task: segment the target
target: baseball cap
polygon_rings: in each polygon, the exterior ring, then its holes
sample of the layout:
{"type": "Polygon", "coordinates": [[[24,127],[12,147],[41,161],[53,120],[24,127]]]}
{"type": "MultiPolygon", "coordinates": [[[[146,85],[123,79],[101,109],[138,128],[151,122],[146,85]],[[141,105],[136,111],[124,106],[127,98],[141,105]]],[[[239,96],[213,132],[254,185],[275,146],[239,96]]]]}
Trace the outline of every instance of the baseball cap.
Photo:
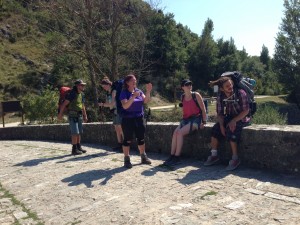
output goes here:
{"type": "Polygon", "coordinates": [[[76,85],[81,85],[79,84],[83,85],[85,85],[87,84],[82,81],[84,80],[78,79],[73,83],[76,85]]]}
{"type": "Polygon", "coordinates": [[[192,84],[192,80],[191,82],[189,79],[185,79],[181,81],[181,87],[186,86],[184,85],[192,84]]]}

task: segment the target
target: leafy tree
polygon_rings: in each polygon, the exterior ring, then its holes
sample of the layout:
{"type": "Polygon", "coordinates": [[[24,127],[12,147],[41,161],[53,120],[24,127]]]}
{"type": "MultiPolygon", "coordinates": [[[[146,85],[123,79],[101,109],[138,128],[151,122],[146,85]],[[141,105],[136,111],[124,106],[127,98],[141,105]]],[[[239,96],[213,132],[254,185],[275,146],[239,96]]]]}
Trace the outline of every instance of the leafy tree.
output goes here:
{"type": "Polygon", "coordinates": [[[279,33],[277,34],[274,58],[274,67],[279,75],[280,80],[285,86],[290,95],[292,101],[297,103],[300,108],[300,89],[299,91],[300,83],[300,22],[300,2],[297,0],[285,0],[284,3],[285,10],[284,13],[284,17],[281,24],[279,33]]]}
{"type": "Polygon", "coordinates": [[[216,68],[216,76],[215,78],[219,77],[221,74],[227,71],[234,71],[239,70],[239,60],[236,47],[232,38],[231,37],[229,41],[223,41],[223,39],[222,38],[217,41],[217,45],[219,50],[218,55],[218,62],[216,68]]]}
{"type": "Polygon", "coordinates": [[[267,47],[264,45],[263,44],[262,49],[260,56],[260,62],[264,64],[265,66],[265,70],[268,71],[270,70],[270,66],[271,60],[269,55],[269,51],[267,47]]]}
{"type": "Polygon", "coordinates": [[[210,18],[205,23],[204,28],[201,35],[200,40],[194,49],[191,53],[188,65],[188,70],[191,77],[193,79],[195,88],[198,89],[198,88],[206,90],[208,82],[214,78],[214,74],[216,69],[217,59],[217,50],[218,52],[217,46],[214,40],[212,35],[213,27],[213,22],[210,18]]]}

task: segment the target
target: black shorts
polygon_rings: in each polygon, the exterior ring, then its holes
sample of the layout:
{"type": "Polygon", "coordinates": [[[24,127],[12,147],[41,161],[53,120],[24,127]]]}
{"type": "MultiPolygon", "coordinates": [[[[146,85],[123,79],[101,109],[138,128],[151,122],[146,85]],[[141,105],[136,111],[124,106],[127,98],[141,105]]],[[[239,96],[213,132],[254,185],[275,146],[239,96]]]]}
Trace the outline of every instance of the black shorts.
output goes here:
{"type": "Polygon", "coordinates": [[[140,117],[136,118],[122,118],[122,127],[124,138],[124,140],[129,141],[131,141],[133,138],[134,133],[137,140],[143,140],[145,135],[145,127],[143,117],[140,117]]]}
{"type": "MultiPolygon", "coordinates": [[[[232,117],[228,116],[224,118],[225,133],[226,137],[225,137],[227,141],[237,142],[237,144],[240,140],[243,127],[247,126],[249,124],[241,121],[238,121],[236,124],[236,128],[234,132],[233,133],[227,125],[232,119],[232,117]]],[[[221,132],[220,125],[221,124],[217,123],[213,126],[212,131],[212,137],[216,138],[216,139],[220,140],[224,137],[221,132]]]]}

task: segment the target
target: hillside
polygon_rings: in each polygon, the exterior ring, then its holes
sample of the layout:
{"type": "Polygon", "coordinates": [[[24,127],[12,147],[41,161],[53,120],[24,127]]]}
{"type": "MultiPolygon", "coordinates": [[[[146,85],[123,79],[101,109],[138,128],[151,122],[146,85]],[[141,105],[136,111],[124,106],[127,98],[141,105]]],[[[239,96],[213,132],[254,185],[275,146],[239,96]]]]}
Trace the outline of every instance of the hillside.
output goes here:
{"type": "Polygon", "coordinates": [[[42,33],[38,31],[37,22],[34,18],[32,13],[21,7],[13,10],[8,7],[2,9],[0,15],[0,81],[0,97],[1,101],[6,100],[17,99],[27,92],[32,90],[32,88],[40,84],[40,78],[36,78],[38,74],[46,74],[50,70],[50,66],[47,63],[45,40],[42,33]]]}

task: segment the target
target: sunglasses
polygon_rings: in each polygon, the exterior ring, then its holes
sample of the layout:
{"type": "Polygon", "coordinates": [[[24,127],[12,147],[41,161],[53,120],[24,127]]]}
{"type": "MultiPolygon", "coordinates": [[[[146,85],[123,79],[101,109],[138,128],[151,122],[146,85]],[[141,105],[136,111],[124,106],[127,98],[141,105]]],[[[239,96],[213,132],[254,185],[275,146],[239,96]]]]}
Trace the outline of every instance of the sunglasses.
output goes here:
{"type": "Polygon", "coordinates": [[[191,83],[188,83],[184,84],[184,86],[191,86],[193,84],[191,83]]]}

